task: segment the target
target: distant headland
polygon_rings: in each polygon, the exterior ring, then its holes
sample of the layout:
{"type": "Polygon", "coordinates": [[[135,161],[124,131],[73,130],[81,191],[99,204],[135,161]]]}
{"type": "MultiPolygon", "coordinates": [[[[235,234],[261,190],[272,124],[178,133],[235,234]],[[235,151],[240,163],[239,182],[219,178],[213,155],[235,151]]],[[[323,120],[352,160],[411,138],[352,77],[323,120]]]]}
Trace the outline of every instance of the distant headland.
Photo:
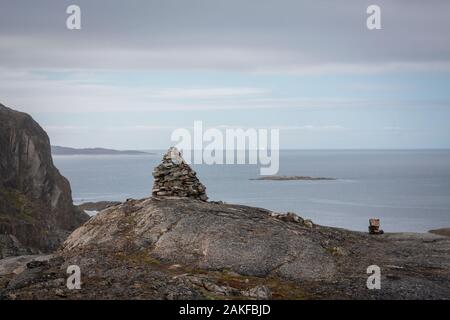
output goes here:
{"type": "Polygon", "coordinates": [[[52,155],[143,155],[154,154],[148,152],[132,150],[118,150],[102,148],[74,148],[58,146],[51,146],[51,151],[52,155]]]}

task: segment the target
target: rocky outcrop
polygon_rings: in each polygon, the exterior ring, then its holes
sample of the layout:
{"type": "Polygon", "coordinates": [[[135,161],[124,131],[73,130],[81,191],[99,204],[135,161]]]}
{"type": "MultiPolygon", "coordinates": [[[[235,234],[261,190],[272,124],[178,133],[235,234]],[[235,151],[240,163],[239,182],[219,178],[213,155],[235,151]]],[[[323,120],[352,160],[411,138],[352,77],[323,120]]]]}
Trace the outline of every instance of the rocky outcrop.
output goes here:
{"type": "Polygon", "coordinates": [[[0,235],[4,236],[0,244],[0,255],[5,256],[26,251],[33,253],[39,250],[44,252],[56,249],[71,231],[87,220],[88,216],[73,206],[72,202],[70,185],[54,166],[51,156],[49,138],[43,129],[28,115],[0,105],[0,235]]]}
{"type": "Polygon", "coordinates": [[[0,260],[0,269],[17,271],[0,277],[0,297],[11,299],[61,298],[81,299],[261,299],[448,299],[450,295],[450,238],[430,234],[385,234],[374,237],[364,233],[320,226],[303,219],[295,219],[292,212],[285,215],[254,207],[206,202],[187,198],[150,198],[139,200],[132,200],[106,209],[73,232],[65,242],[61,251],[46,263],[23,263],[0,260]],[[65,286],[67,265],[78,265],[82,273],[82,290],[68,290],[65,286]],[[381,268],[381,290],[367,290],[367,267],[375,264],[381,268]]]}
{"type": "Polygon", "coordinates": [[[0,258],[12,256],[27,255],[35,253],[39,253],[39,250],[34,248],[24,247],[20,242],[14,235],[10,234],[0,234],[0,258]]]}
{"type": "Polygon", "coordinates": [[[162,163],[153,170],[154,184],[152,190],[153,196],[162,197],[187,197],[206,201],[208,198],[205,191],[206,189],[196,176],[196,172],[185,162],[177,148],[171,147],[163,157],[162,163]]]}
{"type": "Polygon", "coordinates": [[[117,205],[121,203],[122,202],[114,201],[100,201],[96,202],[89,202],[83,203],[77,206],[78,208],[82,210],[95,211],[100,211],[105,209],[111,206],[117,205]]]}
{"type": "Polygon", "coordinates": [[[150,198],[143,200],[130,200],[118,206],[108,208],[100,213],[70,235],[63,245],[64,251],[68,253],[95,247],[118,252],[143,248],[151,249],[151,256],[156,259],[187,265],[193,268],[214,269],[214,270],[229,269],[237,273],[255,276],[266,276],[270,274],[277,274],[287,278],[302,280],[321,277],[326,280],[335,273],[335,265],[333,260],[319,242],[310,237],[311,228],[298,224],[288,224],[271,216],[271,212],[266,210],[236,205],[215,204],[191,199],[169,199],[159,200],[150,198]]]}

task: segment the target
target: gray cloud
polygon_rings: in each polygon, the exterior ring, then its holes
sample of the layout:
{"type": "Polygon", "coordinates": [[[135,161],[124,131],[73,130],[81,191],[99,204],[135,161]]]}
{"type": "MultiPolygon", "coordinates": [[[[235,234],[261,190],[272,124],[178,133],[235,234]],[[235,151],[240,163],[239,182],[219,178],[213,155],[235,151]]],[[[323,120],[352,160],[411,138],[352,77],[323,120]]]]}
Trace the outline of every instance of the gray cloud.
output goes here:
{"type": "Polygon", "coordinates": [[[448,35],[450,31],[450,1],[436,0],[431,3],[415,0],[380,1],[352,0],[330,1],[268,0],[224,1],[194,0],[178,1],[172,0],[92,1],[82,0],[74,2],[82,8],[82,31],[68,31],[65,27],[66,7],[74,1],[49,0],[30,3],[24,0],[3,0],[0,5],[0,67],[7,68],[42,69],[151,69],[155,68],[237,70],[267,72],[324,73],[393,71],[450,70],[450,43],[448,35]],[[366,7],[374,3],[380,5],[382,12],[382,30],[370,31],[366,29],[366,7]]]}

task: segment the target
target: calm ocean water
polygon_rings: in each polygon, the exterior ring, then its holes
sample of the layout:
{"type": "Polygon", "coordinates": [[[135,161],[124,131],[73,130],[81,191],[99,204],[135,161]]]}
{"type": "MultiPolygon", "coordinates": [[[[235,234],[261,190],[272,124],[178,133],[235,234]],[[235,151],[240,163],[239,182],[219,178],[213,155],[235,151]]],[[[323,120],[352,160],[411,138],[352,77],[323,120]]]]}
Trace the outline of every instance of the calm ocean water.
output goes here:
{"type": "MultiPolygon", "coordinates": [[[[432,228],[450,227],[450,151],[432,150],[428,151],[281,151],[279,175],[296,175],[330,177],[336,177],[337,181],[253,181],[248,179],[259,176],[259,167],[254,165],[199,165],[193,166],[202,182],[206,185],[209,199],[261,207],[281,212],[292,211],[319,224],[366,231],[369,217],[380,217],[384,231],[405,231],[424,232],[432,228]]],[[[105,200],[123,200],[127,198],[143,198],[150,194],[153,181],[151,173],[154,167],[160,162],[163,152],[159,150],[156,155],[128,156],[54,156],[55,164],[70,181],[75,203],[105,200]]]]}

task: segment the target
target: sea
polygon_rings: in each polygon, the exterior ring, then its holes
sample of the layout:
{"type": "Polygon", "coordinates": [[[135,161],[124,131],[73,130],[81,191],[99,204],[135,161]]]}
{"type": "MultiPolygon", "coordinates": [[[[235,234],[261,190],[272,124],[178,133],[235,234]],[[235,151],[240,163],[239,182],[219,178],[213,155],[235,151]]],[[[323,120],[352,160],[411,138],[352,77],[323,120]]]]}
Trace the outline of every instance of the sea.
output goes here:
{"type": "MultiPolygon", "coordinates": [[[[280,167],[278,175],[289,175],[336,178],[336,180],[306,181],[297,180],[287,181],[252,180],[260,175],[260,165],[192,165],[198,176],[206,187],[210,200],[214,200],[265,208],[278,212],[293,212],[318,224],[367,232],[368,218],[381,218],[381,229],[387,232],[425,232],[431,229],[450,227],[450,150],[281,150],[279,159],[280,167]]],[[[152,150],[153,154],[135,155],[97,155],[53,156],[55,165],[70,182],[75,203],[106,200],[122,201],[128,198],[144,198],[150,196],[153,181],[152,170],[161,160],[164,150],[152,150]]]]}

